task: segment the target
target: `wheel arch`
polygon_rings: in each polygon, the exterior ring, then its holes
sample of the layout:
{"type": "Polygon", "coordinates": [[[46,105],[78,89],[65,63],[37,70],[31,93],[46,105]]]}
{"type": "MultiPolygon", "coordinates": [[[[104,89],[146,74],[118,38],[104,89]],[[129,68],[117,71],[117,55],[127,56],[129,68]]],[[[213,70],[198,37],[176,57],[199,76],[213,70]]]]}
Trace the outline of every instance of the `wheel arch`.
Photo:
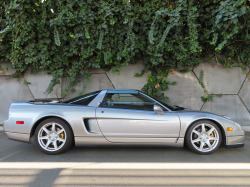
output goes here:
{"type": "Polygon", "coordinates": [[[48,115],[50,116],[44,116],[42,117],[37,120],[36,121],[33,125],[30,133],[30,139],[34,134],[36,129],[41,122],[47,119],[51,118],[55,118],[59,119],[63,121],[67,124],[68,124],[68,125],[71,130],[73,134],[74,137],[74,132],[70,124],[67,120],[60,116],[52,115],[48,115]]]}
{"type": "Polygon", "coordinates": [[[222,139],[221,146],[225,146],[226,144],[226,133],[221,123],[216,120],[209,118],[200,118],[202,119],[198,119],[192,122],[188,125],[188,127],[185,132],[184,140],[186,139],[186,135],[188,131],[192,124],[193,124],[199,121],[206,120],[214,122],[219,128],[221,132],[222,136],[222,139]]]}

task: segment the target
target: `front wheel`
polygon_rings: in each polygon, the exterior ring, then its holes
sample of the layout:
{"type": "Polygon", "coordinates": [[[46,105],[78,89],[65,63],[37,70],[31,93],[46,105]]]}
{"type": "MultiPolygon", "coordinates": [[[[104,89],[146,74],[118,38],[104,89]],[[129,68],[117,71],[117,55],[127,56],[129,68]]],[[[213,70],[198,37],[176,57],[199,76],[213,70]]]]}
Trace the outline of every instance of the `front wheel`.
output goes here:
{"type": "Polygon", "coordinates": [[[201,120],[191,125],[187,132],[185,139],[187,145],[189,149],[197,153],[202,154],[210,154],[220,147],[221,142],[222,140],[222,136],[221,132],[219,128],[216,124],[211,121],[207,120],[201,120]]]}
{"type": "Polygon", "coordinates": [[[38,147],[44,153],[52,155],[59,154],[65,151],[71,146],[73,139],[73,137],[72,132],[68,125],[63,121],[59,119],[55,118],[49,118],[40,123],[36,129],[35,134],[35,140],[38,147]]]}

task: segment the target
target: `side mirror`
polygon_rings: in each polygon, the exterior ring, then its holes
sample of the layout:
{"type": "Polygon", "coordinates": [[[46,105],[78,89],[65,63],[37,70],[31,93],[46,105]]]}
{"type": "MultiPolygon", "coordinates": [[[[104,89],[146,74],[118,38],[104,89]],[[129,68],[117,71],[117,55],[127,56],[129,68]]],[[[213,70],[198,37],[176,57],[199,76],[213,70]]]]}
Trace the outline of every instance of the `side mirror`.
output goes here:
{"type": "Polygon", "coordinates": [[[159,114],[164,114],[164,113],[163,109],[159,106],[158,105],[154,105],[154,111],[155,111],[159,114]]]}
{"type": "Polygon", "coordinates": [[[101,103],[100,101],[99,107],[107,107],[107,102],[106,101],[102,101],[101,103]]]}

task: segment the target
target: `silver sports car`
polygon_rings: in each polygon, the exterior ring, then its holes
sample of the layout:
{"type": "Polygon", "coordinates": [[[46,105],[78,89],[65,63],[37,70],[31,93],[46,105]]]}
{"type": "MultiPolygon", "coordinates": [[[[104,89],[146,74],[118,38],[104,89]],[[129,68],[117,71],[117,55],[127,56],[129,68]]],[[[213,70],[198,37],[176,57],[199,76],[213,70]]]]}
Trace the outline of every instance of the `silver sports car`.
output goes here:
{"type": "Polygon", "coordinates": [[[39,149],[43,152],[49,154],[58,154],[64,152],[73,144],[77,146],[106,145],[156,145],[182,147],[185,145],[191,150],[197,153],[204,154],[209,154],[213,152],[221,146],[228,147],[244,147],[245,134],[240,125],[233,121],[228,117],[201,111],[195,111],[177,106],[172,106],[149,96],[137,90],[125,89],[120,90],[116,89],[110,89],[90,93],[62,102],[57,101],[39,100],[24,102],[15,102],[11,104],[9,111],[9,119],[4,122],[4,129],[6,134],[9,139],[26,142],[30,142],[31,137],[35,135],[35,141],[39,149]]]}

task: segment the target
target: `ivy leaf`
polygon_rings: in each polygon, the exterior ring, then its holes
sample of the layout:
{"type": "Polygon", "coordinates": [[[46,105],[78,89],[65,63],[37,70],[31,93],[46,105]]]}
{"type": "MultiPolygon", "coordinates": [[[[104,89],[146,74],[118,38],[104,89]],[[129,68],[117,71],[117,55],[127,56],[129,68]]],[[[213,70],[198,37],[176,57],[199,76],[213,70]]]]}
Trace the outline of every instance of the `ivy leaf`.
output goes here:
{"type": "Polygon", "coordinates": [[[238,14],[239,17],[246,13],[246,6],[242,6],[240,9],[239,13],[238,14]]]}
{"type": "Polygon", "coordinates": [[[140,27],[136,25],[132,28],[137,32],[138,32],[140,28],[140,27]]]}
{"type": "Polygon", "coordinates": [[[235,18],[231,20],[233,21],[232,22],[235,24],[237,24],[238,20],[239,19],[235,18]]]}
{"type": "Polygon", "coordinates": [[[105,28],[106,30],[107,26],[106,24],[102,24],[102,28],[105,28]]]}

